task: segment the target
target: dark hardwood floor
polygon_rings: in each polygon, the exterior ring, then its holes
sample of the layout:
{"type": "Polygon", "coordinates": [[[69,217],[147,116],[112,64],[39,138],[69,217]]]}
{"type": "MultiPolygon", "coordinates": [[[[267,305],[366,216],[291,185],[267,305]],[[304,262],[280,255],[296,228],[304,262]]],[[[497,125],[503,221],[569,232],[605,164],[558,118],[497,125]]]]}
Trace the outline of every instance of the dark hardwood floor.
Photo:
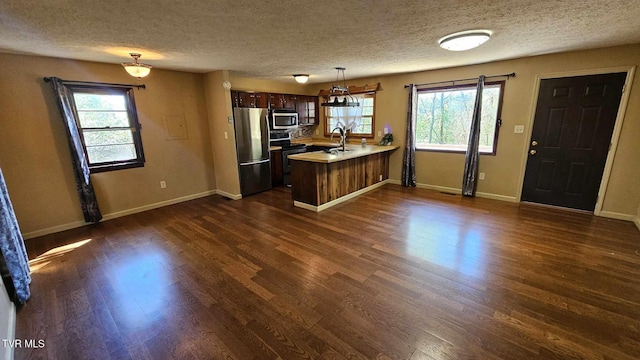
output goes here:
{"type": "Polygon", "coordinates": [[[481,199],[467,199],[427,190],[388,185],[318,214],[292,207],[290,189],[280,188],[235,202],[214,196],[112,220],[100,224],[27,241],[33,271],[32,298],[17,314],[16,339],[45,339],[44,348],[16,350],[16,359],[296,359],[300,358],[357,359],[640,359],[640,231],[631,223],[595,217],[587,214],[481,199]]]}

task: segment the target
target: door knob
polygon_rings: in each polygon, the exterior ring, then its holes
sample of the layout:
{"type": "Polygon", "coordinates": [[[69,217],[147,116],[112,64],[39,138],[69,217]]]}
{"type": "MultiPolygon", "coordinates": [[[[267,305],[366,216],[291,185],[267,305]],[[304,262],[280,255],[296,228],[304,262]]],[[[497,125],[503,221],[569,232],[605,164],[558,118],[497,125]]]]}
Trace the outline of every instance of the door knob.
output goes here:
{"type": "Polygon", "coordinates": [[[532,141],[531,145],[533,146],[537,146],[538,144],[538,142],[534,140],[535,141],[532,141]]]}
{"type": "Polygon", "coordinates": [[[535,155],[537,152],[537,151],[532,149],[532,150],[529,151],[530,156],[531,155],[535,155]]]}

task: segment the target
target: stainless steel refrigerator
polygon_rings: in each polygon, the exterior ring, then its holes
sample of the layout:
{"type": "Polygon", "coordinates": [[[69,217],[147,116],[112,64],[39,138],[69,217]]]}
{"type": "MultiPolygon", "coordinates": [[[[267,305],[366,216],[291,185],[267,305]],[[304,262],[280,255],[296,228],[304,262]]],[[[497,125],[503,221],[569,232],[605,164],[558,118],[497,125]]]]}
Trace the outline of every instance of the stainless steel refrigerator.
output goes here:
{"type": "Polygon", "coordinates": [[[268,109],[258,108],[234,108],[234,123],[240,181],[241,194],[244,196],[271,189],[271,169],[269,147],[269,140],[268,109]]]}

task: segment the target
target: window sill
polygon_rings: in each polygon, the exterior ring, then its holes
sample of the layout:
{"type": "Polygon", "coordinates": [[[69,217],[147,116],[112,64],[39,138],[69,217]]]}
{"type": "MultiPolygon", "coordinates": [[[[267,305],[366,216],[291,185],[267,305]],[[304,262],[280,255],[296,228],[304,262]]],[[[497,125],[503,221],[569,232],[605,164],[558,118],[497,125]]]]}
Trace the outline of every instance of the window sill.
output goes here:
{"type": "MultiPolygon", "coordinates": [[[[442,149],[421,148],[416,147],[416,151],[427,152],[445,153],[462,154],[466,154],[466,150],[442,149]]],[[[480,155],[485,155],[494,156],[497,154],[494,152],[481,152],[483,151],[479,152],[480,155]]]]}
{"type": "Polygon", "coordinates": [[[91,174],[104,172],[120,170],[127,169],[131,168],[144,167],[144,162],[138,161],[132,161],[130,162],[126,162],[114,164],[110,164],[98,165],[90,166],[90,172],[91,174]]]}

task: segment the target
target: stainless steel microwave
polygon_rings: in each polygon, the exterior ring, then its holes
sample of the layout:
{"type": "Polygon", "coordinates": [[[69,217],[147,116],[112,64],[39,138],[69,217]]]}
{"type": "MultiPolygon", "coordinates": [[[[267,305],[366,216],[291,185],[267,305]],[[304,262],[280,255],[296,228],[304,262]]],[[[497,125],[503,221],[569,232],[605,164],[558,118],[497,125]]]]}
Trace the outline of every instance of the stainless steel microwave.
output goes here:
{"type": "Polygon", "coordinates": [[[290,129],[298,127],[298,115],[295,110],[283,109],[273,109],[270,114],[271,126],[271,130],[283,130],[290,129]]]}

